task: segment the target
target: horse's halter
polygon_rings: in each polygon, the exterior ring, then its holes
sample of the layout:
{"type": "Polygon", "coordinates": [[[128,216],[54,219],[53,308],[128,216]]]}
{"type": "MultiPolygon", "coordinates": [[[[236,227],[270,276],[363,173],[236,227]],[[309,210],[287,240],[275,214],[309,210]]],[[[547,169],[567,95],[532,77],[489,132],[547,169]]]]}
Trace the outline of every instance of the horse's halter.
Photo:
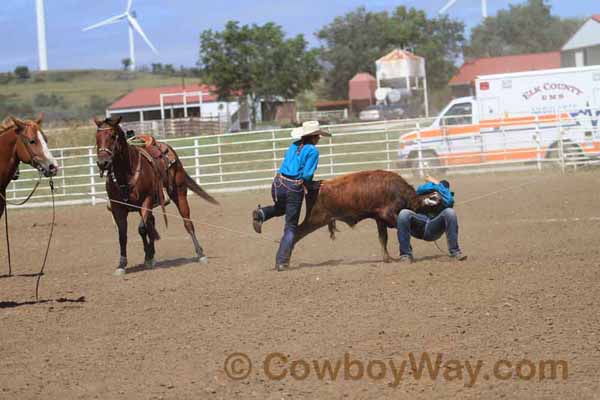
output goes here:
{"type": "Polygon", "coordinates": [[[118,145],[118,134],[116,131],[117,128],[111,126],[107,128],[98,128],[96,134],[107,131],[111,131],[111,137],[113,141],[110,148],[102,147],[98,147],[97,152],[98,156],[102,152],[108,154],[109,167],[105,169],[101,168],[99,164],[101,178],[107,170],[109,170],[112,165],[113,158],[115,150],[118,145]]]}
{"type": "MultiPolygon", "coordinates": [[[[33,167],[41,171],[42,167],[39,161],[39,157],[35,155],[34,151],[32,150],[31,145],[35,144],[35,139],[28,138],[25,134],[26,129],[33,126],[29,124],[25,124],[25,126],[16,126],[15,132],[18,137],[25,148],[30,158],[30,162],[33,167]]],[[[47,138],[39,126],[36,127],[37,131],[41,133],[43,140],[47,142],[47,138]]]]}

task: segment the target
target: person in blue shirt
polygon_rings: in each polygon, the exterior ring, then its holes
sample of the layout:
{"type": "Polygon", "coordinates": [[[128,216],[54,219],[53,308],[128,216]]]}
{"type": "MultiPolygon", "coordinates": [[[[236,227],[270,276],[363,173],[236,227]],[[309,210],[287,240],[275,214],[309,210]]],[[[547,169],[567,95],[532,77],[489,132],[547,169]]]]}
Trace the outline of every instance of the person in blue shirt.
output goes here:
{"type": "Polygon", "coordinates": [[[319,152],[316,146],[321,136],[332,136],[320,128],[318,121],[307,121],[300,127],[293,129],[291,133],[292,138],[296,139],[287,150],[283,161],[273,181],[271,192],[274,205],[266,207],[257,207],[252,213],[253,228],[257,233],[261,233],[263,223],[273,217],[285,215],[285,223],[283,235],[276,256],[276,270],[281,271],[288,267],[293,248],[305,190],[310,191],[313,185],[313,177],[318,165],[319,157],[319,152]]]}
{"type": "Polygon", "coordinates": [[[432,193],[432,202],[437,204],[437,207],[433,207],[426,213],[416,212],[406,209],[401,210],[397,218],[398,238],[400,249],[400,262],[413,262],[412,248],[410,242],[411,236],[427,241],[437,241],[445,232],[450,257],[462,261],[468,257],[461,252],[458,242],[458,223],[456,214],[453,208],[454,202],[454,193],[450,191],[450,183],[445,180],[440,181],[430,176],[426,176],[426,183],[417,188],[417,195],[432,193]]]}

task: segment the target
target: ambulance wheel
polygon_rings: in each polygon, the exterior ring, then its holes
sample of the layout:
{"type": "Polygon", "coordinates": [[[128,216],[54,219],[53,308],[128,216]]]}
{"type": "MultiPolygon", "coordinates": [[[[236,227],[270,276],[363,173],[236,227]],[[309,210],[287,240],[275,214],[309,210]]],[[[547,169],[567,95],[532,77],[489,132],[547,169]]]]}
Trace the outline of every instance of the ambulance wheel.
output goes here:
{"type": "MultiPolygon", "coordinates": [[[[422,153],[422,158],[421,165],[424,173],[429,174],[437,175],[442,174],[446,172],[445,168],[440,168],[441,164],[440,160],[435,152],[431,150],[423,150],[422,153]]],[[[412,152],[409,157],[411,160],[411,168],[417,170],[420,168],[418,152],[412,152]]]]}
{"type": "MultiPolygon", "coordinates": [[[[563,144],[564,155],[565,159],[565,163],[568,165],[575,165],[584,164],[585,160],[585,155],[583,151],[579,145],[573,142],[565,141],[563,144]]],[[[551,162],[555,165],[561,166],[560,151],[560,143],[555,141],[549,148],[546,153],[545,158],[552,161],[551,162]]]]}

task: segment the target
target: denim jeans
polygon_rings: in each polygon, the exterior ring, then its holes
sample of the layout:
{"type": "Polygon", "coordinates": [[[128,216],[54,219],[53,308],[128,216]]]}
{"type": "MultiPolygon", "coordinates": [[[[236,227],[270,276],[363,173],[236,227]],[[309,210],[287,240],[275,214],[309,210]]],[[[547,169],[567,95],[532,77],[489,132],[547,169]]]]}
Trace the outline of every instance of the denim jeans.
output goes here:
{"type": "Polygon", "coordinates": [[[294,241],[297,230],[304,194],[304,190],[301,184],[292,182],[275,176],[271,189],[274,205],[261,208],[265,221],[273,217],[285,215],[285,221],[284,232],[276,256],[276,265],[288,264],[290,259],[294,244],[294,241]]]}
{"type": "Polygon", "coordinates": [[[400,211],[397,221],[398,235],[398,239],[400,247],[400,255],[408,255],[412,256],[412,248],[410,242],[411,236],[428,241],[433,241],[437,240],[445,233],[450,254],[453,255],[460,252],[458,241],[458,223],[456,214],[453,208],[446,208],[436,216],[432,218],[422,214],[418,214],[410,210],[404,209],[400,211]]]}

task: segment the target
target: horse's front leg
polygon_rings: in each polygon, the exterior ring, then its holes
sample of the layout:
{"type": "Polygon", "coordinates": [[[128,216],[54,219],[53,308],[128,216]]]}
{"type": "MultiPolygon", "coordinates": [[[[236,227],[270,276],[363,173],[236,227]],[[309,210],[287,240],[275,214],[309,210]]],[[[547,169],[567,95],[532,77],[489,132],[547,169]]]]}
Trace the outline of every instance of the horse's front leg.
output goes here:
{"type": "Polygon", "coordinates": [[[120,249],[120,256],[119,263],[114,275],[119,276],[126,274],[125,269],[127,265],[127,211],[118,205],[112,205],[112,212],[114,220],[118,228],[119,241],[120,249]]]}

